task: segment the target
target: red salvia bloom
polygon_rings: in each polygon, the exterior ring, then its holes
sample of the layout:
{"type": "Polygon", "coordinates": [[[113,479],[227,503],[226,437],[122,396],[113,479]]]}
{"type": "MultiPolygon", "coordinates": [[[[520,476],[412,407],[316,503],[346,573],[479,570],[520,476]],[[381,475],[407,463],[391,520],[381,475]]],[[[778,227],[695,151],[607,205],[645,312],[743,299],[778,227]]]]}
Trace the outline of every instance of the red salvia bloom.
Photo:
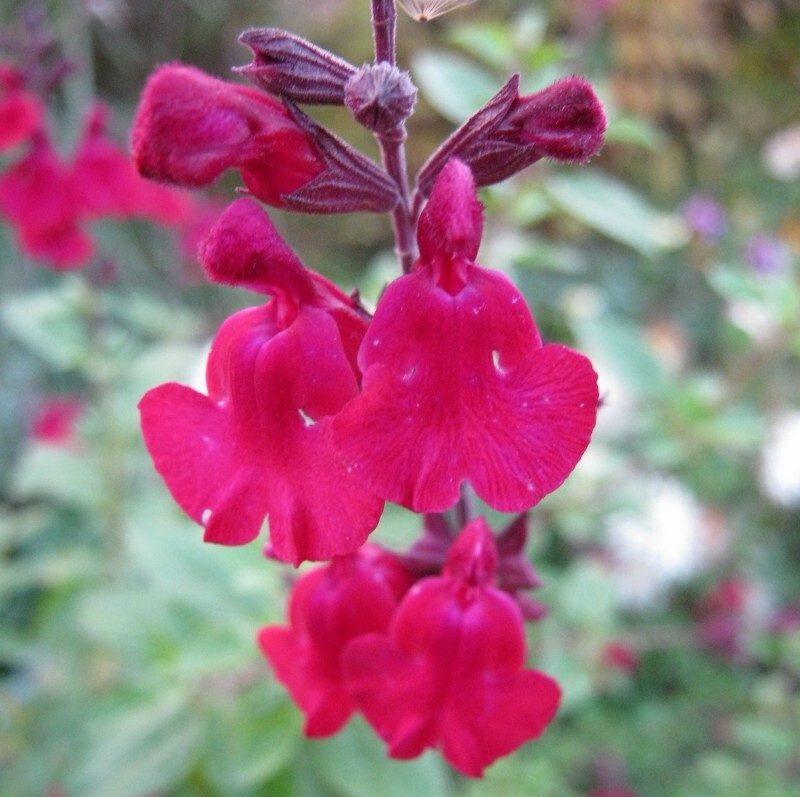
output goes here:
{"type": "Polygon", "coordinates": [[[192,67],[180,64],[167,64],[152,74],[148,82],[135,118],[132,134],[132,147],[139,170],[145,176],[186,186],[201,186],[211,183],[230,167],[238,169],[247,187],[254,196],[270,205],[283,207],[282,195],[290,194],[308,183],[324,169],[323,159],[308,135],[280,102],[258,90],[222,81],[192,67]]]}
{"type": "Polygon", "coordinates": [[[418,225],[420,255],[413,272],[388,285],[360,349],[358,361],[363,375],[363,391],[334,419],[335,438],[349,466],[380,496],[420,512],[442,512],[458,502],[460,485],[468,480],[479,496],[495,509],[511,512],[529,508],[564,481],[584,453],[595,423],[598,400],[597,378],[587,358],[561,345],[544,345],[522,295],[505,276],[475,264],[482,230],[482,211],[468,167],[452,159],[440,173],[418,225]]]}
{"type": "Polygon", "coordinates": [[[19,70],[11,64],[0,63],[0,152],[3,152],[30,138],[39,127],[43,116],[43,107],[39,98],[25,90],[23,77],[19,70]]]}
{"type": "Polygon", "coordinates": [[[295,701],[307,716],[305,734],[310,737],[323,737],[337,732],[345,723],[355,708],[352,698],[346,690],[340,666],[341,653],[347,643],[364,634],[385,632],[398,602],[410,585],[411,579],[398,560],[368,543],[355,554],[336,558],[328,565],[315,568],[302,576],[293,587],[289,604],[289,627],[269,626],[260,631],[258,640],[277,677],[289,690],[295,701]]]}
{"type": "Polygon", "coordinates": [[[108,111],[103,105],[96,105],[88,114],[83,135],[74,157],[73,168],[76,195],[74,199],[87,217],[145,217],[166,225],[181,224],[192,216],[194,202],[187,193],[146,180],[139,175],[129,154],[110,139],[106,133],[108,111]]]}
{"type": "Polygon", "coordinates": [[[49,263],[56,271],[81,267],[89,260],[94,251],[94,245],[90,237],[80,226],[82,210],[80,203],[76,201],[75,183],[72,171],[62,163],[47,137],[41,132],[36,137],[30,152],[0,177],[0,212],[15,228],[20,248],[31,257],[49,263]]]}
{"type": "Polygon", "coordinates": [[[213,280],[248,287],[273,296],[268,305],[246,309],[227,319],[215,338],[207,367],[208,396],[172,382],[150,391],[140,402],[144,438],[156,466],[179,505],[196,521],[205,525],[205,541],[240,545],[257,537],[265,516],[269,514],[271,545],[277,558],[297,564],[306,559],[322,560],[354,551],[377,525],[383,502],[365,488],[337,457],[330,440],[330,418],[359,390],[352,360],[366,324],[349,299],[322,278],[307,271],[277,233],[266,214],[251,200],[241,199],[231,205],[213,229],[200,255],[213,280]]]}
{"type": "Polygon", "coordinates": [[[106,135],[106,109],[98,104],[88,114],[82,136],[72,161],[61,159],[44,130],[37,131],[27,154],[0,177],[0,212],[15,227],[20,247],[25,253],[60,270],[80,268],[90,260],[95,250],[94,242],[86,228],[92,220],[107,217],[146,217],[165,225],[181,225],[189,222],[195,213],[196,201],[184,192],[147,181],[138,174],[129,156],[106,135]]]}
{"type": "Polygon", "coordinates": [[[47,445],[66,448],[73,447],[77,442],[76,424],[84,409],[84,402],[80,397],[66,395],[47,399],[37,409],[33,417],[31,427],[31,436],[36,442],[47,445]]]}
{"type": "Polygon", "coordinates": [[[522,614],[512,598],[492,585],[498,556],[489,527],[481,517],[468,524],[450,551],[443,575],[421,580],[405,596],[393,617],[387,634],[372,634],[353,640],[344,651],[343,665],[347,686],[361,712],[387,744],[391,758],[413,758],[428,748],[440,748],[446,760],[465,775],[481,776],[485,767],[541,733],[556,713],[561,689],[548,675],[524,668],[525,640],[522,614]]]}

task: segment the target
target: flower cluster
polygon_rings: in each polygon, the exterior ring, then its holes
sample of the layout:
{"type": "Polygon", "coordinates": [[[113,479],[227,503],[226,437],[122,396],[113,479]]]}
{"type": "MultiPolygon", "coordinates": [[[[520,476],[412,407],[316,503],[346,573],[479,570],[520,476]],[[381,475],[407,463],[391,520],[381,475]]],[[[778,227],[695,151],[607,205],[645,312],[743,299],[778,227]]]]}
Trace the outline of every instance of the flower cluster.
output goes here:
{"type": "Polygon", "coordinates": [[[524,668],[525,644],[522,612],[511,596],[494,584],[499,556],[492,534],[483,518],[477,518],[466,525],[450,549],[440,574],[413,582],[399,559],[371,546],[305,573],[296,583],[289,606],[290,626],[262,628],[258,641],[278,676],[307,715],[306,734],[323,737],[337,731],[355,709],[361,712],[388,746],[390,756],[401,759],[415,757],[428,748],[441,748],[445,759],[463,773],[478,777],[489,763],[540,734],[555,714],[561,693],[555,681],[542,673],[524,668]]]}
{"type": "MultiPolygon", "coordinates": [[[[77,147],[67,160],[57,150],[47,122],[46,92],[52,91],[54,80],[46,81],[46,85],[32,85],[43,81],[33,68],[23,69],[8,61],[0,63],[0,155],[8,154],[12,157],[0,172],[0,214],[14,229],[19,247],[25,254],[55,270],[82,268],[92,259],[96,246],[88,228],[92,222],[105,218],[118,219],[140,217],[171,227],[189,228],[200,216],[204,206],[185,192],[143,180],[126,152],[108,136],[108,110],[99,104],[87,110],[77,147]]],[[[58,68],[62,78],[66,69],[58,68]]]]}
{"type": "Polygon", "coordinates": [[[375,0],[376,63],[358,68],[295,35],[274,29],[251,30],[241,38],[254,52],[254,62],[241,70],[258,89],[221,81],[183,64],[168,64],[155,71],[145,89],[133,126],[132,147],[140,173],[159,180],[196,188],[236,169],[249,195],[232,202],[200,248],[208,279],[269,296],[266,302],[240,311],[221,324],[208,357],[205,394],[173,382],[151,390],[140,403],[144,439],[157,470],[183,511],[204,527],[204,540],[233,546],[255,540],[268,520],[268,555],[296,566],[307,560],[331,562],[302,574],[291,592],[288,626],[264,628],[258,638],[265,654],[305,715],[308,736],[335,734],[354,710],[362,713],[397,759],[418,756],[425,748],[439,748],[451,765],[471,776],[542,732],[557,710],[560,691],[550,677],[525,667],[524,618],[540,618],[544,609],[522,593],[539,582],[524,554],[525,516],[521,515],[497,538],[470,506],[472,494],[497,511],[523,514],[563,483],[583,455],[594,428],[598,403],[597,377],[588,359],[563,345],[543,342],[522,294],[506,276],[477,262],[484,218],[476,187],[500,181],[544,157],[581,163],[599,151],[605,126],[603,111],[589,84],[577,76],[521,98],[516,77],[429,157],[410,192],[402,143],[416,93],[409,76],[394,67],[394,2],[375,0]],[[278,208],[313,213],[390,212],[404,273],[388,285],[372,315],[352,296],[300,263],[256,200],[278,208]],[[377,137],[385,164],[381,168],[297,108],[308,103],[342,104],[377,137]],[[402,557],[367,543],[387,501],[425,515],[424,536],[402,557]]]}

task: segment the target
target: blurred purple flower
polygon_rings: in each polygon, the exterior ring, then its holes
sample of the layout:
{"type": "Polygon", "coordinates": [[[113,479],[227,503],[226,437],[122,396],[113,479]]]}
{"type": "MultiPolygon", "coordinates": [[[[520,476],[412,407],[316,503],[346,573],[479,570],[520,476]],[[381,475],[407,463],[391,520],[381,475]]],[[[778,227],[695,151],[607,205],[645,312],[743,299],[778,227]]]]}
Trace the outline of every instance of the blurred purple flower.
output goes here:
{"type": "Polygon", "coordinates": [[[685,221],[694,234],[703,239],[712,241],[719,240],[724,234],[727,228],[727,218],[721,205],[712,195],[705,193],[695,193],[687,199],[682,208],[682,214],[685,221]]]}
{"type": "Polygon", "coordinates": [[[747,264],[754,272],[768,276],[783,273],[789,268],[791,256],[790,251],[785,241],[779,237],[766,233],[756,233],[748,241],[745,247],[745,260],[747,264]]]}

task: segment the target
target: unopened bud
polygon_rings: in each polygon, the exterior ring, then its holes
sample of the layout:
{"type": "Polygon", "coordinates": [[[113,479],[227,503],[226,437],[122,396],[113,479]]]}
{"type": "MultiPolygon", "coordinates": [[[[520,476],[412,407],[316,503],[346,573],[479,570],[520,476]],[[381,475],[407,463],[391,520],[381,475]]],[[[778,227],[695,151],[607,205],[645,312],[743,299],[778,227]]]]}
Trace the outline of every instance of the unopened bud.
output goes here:
{"type": "Polygon", "coordinates": [[[235,69],[260,87],[275,95],[298,103],[344,105],[345,84],[356,71],[355,67],[331,53],[304,39],[277,28],[262,28],[245,31],[238,40],[253,49],[254,57],[252,64],[235,69]]]}
{"type": "Polygon", "coordinates": [[[422,196],[428,196],[438,174],[451,157],[457,157],[470,166],[477,186],[491,185],[507,178],[545,157],[564,162],[585,162],[598,153],[602,145],[606,126],[606,119],[603,109],[590,84],[579,77],[566,78],[533,95],[519,97],[519,76],[515,74],[490,101],[451,135],[424,164],[417,178],[417,188],[422,196]]]}
{"type": "Polygon", "coordinates": [[[376,133],[384,133],[395,127],[411,115],[416,99],[417,92],[408,74],[385,62],[374,64],[366,64],[356,71],[348,81],[345,88],[345,103],[359,123],[376,133]]]}

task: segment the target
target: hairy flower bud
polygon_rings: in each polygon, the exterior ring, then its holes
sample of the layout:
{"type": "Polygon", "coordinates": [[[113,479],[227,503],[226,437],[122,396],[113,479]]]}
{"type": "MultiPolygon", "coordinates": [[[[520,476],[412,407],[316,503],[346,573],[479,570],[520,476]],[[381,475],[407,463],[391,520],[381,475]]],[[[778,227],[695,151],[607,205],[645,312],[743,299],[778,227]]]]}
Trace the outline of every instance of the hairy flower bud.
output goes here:
{"type": "Polygon", "coordinates": [[[297,103],[344,105],[345,84],[356,71],[355,67],[331,53],[304,39],[277,28],[258,28],[245,31],[238,40],[252,49],[254,54],[254,62],[236,70],[270,93],[297,103]]]}
{"type": "Polygon", "coordinates": [[[411,115],[416,99],[417,91],[408,74],[385,62],[374,64],[365,64],[348,80],[345,91],[345,102],[356,120],[365,127],[377,133],[383,133],[395,127],[411,115]]]}
{"type": "Polygon", "coordinates": [[[173,64],[164,66],[150,77],[133,125],[132,148],[140,173],[151,178],[195,187],[211,183],[229,168],[238,169],[250,194],[272,206],[308,213],[333,213],[362,211],[387,212],[397,203],[397,187],[383,170],[288,103],[284,104],[259,91],[220,80],[187,65],[173,64]]]}
{"type": "Polygon", "coordinates": [[[565,162],[585,162],[600,151],[607,123],[604,111],[590,84],[580,77],[566,78],[533,95],[519,97],[519,76],[515,74],[489,102],[451,135],[424,164],[417,178],[418,191],[424,198],[429,195],[438,174],[450,157],[457,157],[469,166],[479,187],[502,181],[544,157],[565,162]]]}
{"type": "Polygon", "coordinates": [[[212,183],[228,168],[237,168],[249,190],[267,204],[283,207],[282,195],[293,192],[311,181],[323,168],[322,160],[312,140],[294,120],[282,104],[258,91],[214,78],[195,68],[181,64],[170,64],[160,68],[149,79],[134,121],[132,136],[132,148],[139,171],[149,178],[195,187],[212,183]]]}

